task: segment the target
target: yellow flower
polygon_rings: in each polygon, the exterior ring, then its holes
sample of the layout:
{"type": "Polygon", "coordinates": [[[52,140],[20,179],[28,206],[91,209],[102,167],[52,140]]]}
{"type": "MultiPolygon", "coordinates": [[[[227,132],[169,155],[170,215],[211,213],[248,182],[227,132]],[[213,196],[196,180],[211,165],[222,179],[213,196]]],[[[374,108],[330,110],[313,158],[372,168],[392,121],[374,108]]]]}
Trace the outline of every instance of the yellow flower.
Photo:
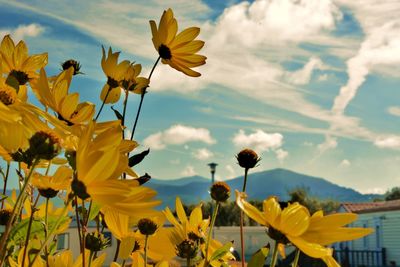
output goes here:
{"type": "Polygon", "coordinates": [[[353,214],[331,215],[323,217],[322,213],[318,212],[311,217],[308,210],[297,202],[290,204],[282,210],[275,196],[271,197],[263,201],[263,212],[260,211],[245,200],[245,194],[236,191],[236,201],[239,207],[251,218],[260,224],[268,227],[268,234],[279,243],[285,244],[291,243],[310,257],[323,259],[329,267],[338,266],[332,255],[332,249],[324,246],[334,242],[357,239],[370,233],[371,229],[349,228],[342,227],[357,218],[353,214]],[[335,233],[339,234],[336,237],[335,233]]]}
{"type": "MultiPolygon", "coordinates": [[[[225,254],[225,255],[218,259],[210,262],[208,263],[213,267],[217,267],[226,266],[226,263],[235,259],[234,255],[229,251],[225,254]]],[[[214,252],[223,247],[223,244],[217,240],[211,238],[210,243],[208,249],[208,256],[207,263],[211,258],[211,257],[214,253],[214,252]]],[[[200,266],[205,266],[206,259],[204,259],[197,265],[200,266]]],[[[205,246],[202,246],[202,251],[203,255],[206,255],[205,250],[205,246]]]]}
{"type": "Polygon", "coordinates": [[[170,237],[172,243],[177,245],[184,241],[184,240],[189,239],[197,242],[206,237],[206,233],[209,223],[209,219],[203,220],[201,205],[200,205],[193,209],[188,219],[183,207],[182,202],[178,196],[176,199],[176,211],[179,221],[175,217],[171,211],[168,207],[165,209],[164,213],[166,217],[174,227],[171,232],[170,237]]]}
{"type": "Polygon", "coordinates": [[[34,239],[32,240],[31,240],[28,246],[26,255],[25,256],[25,260],[23,265],[22,262],[23,264],[24,253],[25,247],[21,247],[20,246],[17,261],[17,263],[11,256],[7,258],[11,267],[26,267],[30,266],[35,267],[46,267],[46,263],[41,257],[37,257],[37,258],[31,265],[28,261],[33,260],[29,255],[28,251],[32,249],[36,249],[40,247],[40,242],[38,239],[34,239]]]}
{"type": "Polygon", "coordinates": [[[51,198],[57,195],[58,191],[63,190],[68,190],[71,183],[72,177],[72,170],[65,166],[60,166],[54,174],[55,175],[43,175],[39,173],[35,172],[33,175],[31,184],[37,188],[42,196],[51,198]]]}
{"type": "Polygon", "coordinates": [[[121,83],[127,70],[130,65],[129,61],[125,60],[119,63],[118,64],[118,59],[120,52],[114,52],[113,54],[111,47],[109,48],[107,58],[105,52],[104,47],[102,47],[102,52],[103,54],[101,62],[102,68],[104,73],[107,77],[107,82],[104,86],[101,93],[100,98],[104,103],[114,103],[118,101],[120,97],[121,93],[121,83]]]}
{"type": "Polygon", "coordinates": [[[124,89],[137,94],[142,94],[143,90],[147,88],[149,84],[149,80],[146,78],[137,76],[140,74],[142,68],[141,64],[130,64],[125,73],[123,77],[122,85],[124,89]]]}
{"type": "Polygon", "coordinates": [[[138,181],[134,180],[119,180],[118,178],[129,169],[128,160],[126,153],[121,153],[131,142],[133,148],[134,142],[126,140],[122,140],[122,131],[121,126],[117,124],[93,137],[96,122],[90,122],[79,141],[76,153],[76,167],[77,177],[73,181],[71,186],[74,192],[82,199],[90,198],[102,207],[114,209],[119,212],[124,213],[128,215],[138,213],[143,209],[150,209],[160,204],[160,202],[152,198],[157,194],[154,190],[139,185],[138,181]]]}
{"type": "MultiPolygon", "coordinates": [[[[82,254],[79,255],[77,259],[73,262],[73,256],[71,251],[70,250],[66,250],[51,256],[49,256],[49,267],[82,267],[82,254]]],[[[94,267],[99,267],[103,266],[103,264],[106,258],[106,254],[103,253],[98,257],[96,259],[92,259],[91,266],[94,267]]],[[[85,264],[88,264],[90,255],[90,251],[89,250],[85,250],[85,264]]]]}
{"type": "Polygon", "coordinates": [[[95,110],[94,104],[87,102],[79,103],[79,94],[75,92],[70,94],[68,93],[74,71],[74,67],[70,67],[69,69],[60,73],[53,81],[49,81],[44,69],[40,69],[40,78],[31,83],[32,88],[38,98],[44,106],[50,108],[57,113],[59,119],[68,125],[72,125],[86,123],[93,118],[95,110]]]}
{"type": "Polygon", "coordinates": [[[200,76],[201,74],[190,69],[205,64],[206,57],[201,55],[195,54],[204,46],[204,42],[199,40],[194,40],[200,32],[200,29],[196,27],[190,27],[177,34],[178,29],[178,25],[171,9],[163,12],[158,29],[155,21],[151,20],[150,23],[153,38],[152,39],[155,48],[158,52],[164,64],[167,64],[179,71],[180,71],[189,76],[196,77],[200,76]]]}
{"type": "Polygon", "coordinates": [[[18,81],[19,85],[24,85],[32,79],[37,77],[37,70],[44,67],[47,63],[48,59],[47,53],[40,54],[29,56],[28,53],[28,49],[24,41],[20,41],[16,46],[13,41],[8,34],[3,39],[0,46],[0,53],[3,59],[2,64],[2,72],[7,73],[13,77],[18,81]]]}

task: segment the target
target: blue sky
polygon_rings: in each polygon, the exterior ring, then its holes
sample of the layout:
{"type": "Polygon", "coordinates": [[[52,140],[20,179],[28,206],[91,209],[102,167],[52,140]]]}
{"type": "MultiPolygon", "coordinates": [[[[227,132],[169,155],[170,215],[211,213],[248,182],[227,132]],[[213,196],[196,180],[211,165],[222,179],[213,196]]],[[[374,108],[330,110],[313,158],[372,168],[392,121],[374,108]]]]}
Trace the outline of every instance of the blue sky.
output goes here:
{"type": "MultiPolygon", "coordinates": [[[[70,58],[80,60],[85,74],[75,78],[71,89],[80,93],[82,99],[100,105],[99,94],[105,81],[100,65],[101,45],[122,51],[120,58],[143,64],[143,75],[147,75],[157,55],[152,44],[148,20],[153,19],[158,21],[164,9],[172,7],[180,29],[190,26],[199,26],[202,30],[199,38],[207,43],[201,53],[208,57],[207,64],[197,69],[203,75],[199,78],[189,78],[165,65],[159,65],[153,76],[135,138],[141,144],[138,151],[151,147],[151,153],[137,169],[139,173],[147,172],[160,180],[197,174],[209,177],[208,162],[218,162],[217,178],[222,180],[240,176],[242,171],[236,164],[234,156],[242,147],[252,147],[263,157],[257,171],[280,167],[311,175],[323,177],[335,183],[354,188],[362,192],[383,192],[388,188],[400,185],[400,92],[399,88],[400,76],[400,2],[384,3],[379,0],[259,0],[250,2],[232,1],[106,1],[0,1],[0,36],[10,33],[14,39],[26,41],[31,53],[49,52],[48,73],[55,74],[59,69],[59,63],[70,58]]],[[[139,100],[138,96],[130,96],[128,112],[132,122],[139,100]]],[[[113,119],[113,114],[108,105],[102,119],[113,119]]]]}

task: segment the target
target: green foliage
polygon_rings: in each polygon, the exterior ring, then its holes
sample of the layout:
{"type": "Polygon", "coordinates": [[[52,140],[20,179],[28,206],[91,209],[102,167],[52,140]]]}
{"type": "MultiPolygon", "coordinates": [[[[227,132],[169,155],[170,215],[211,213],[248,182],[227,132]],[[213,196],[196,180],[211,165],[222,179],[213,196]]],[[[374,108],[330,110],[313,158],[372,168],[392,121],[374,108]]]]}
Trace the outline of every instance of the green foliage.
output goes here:
{"type": "Polygon", "coordinates": [[[311,196],[310,197],[309,188],[300,187],[296,187],[288,192],[290,198],[289,202],[297,202],[305,206],[309,209],[310,213],[313,213],[319,210],[323,210],[325,214],[326,213],[330,213],[338,209],[339,205],[340,204],[336,201],[330,200],[321,200],[315,197],[311,196]]]}
{"type": "Polygon", "coordinates": [[[210,258],[210,262],[215,261],[213,260],[218,260],[225,256],[230,250],[231,246],[232,248],[233,246],[232,242],[228,242],[225,244],[220,248],[215,251],[214,252],[211,256],[210,258]]]}
{"type": "Polygon", "coordinates": [[[385,194],[385,199],[386,201],[400,199],[400,187],[393,187],[392,189],[387,191],[385,194]]]}
{"type": "Polygon", "coordinates": [[[268,245],[261,248],[253,254],[247,266],[250,267],[257,267],[264,266],[266,260],[268,256],[270,250],[270,246],[268,245]]]}

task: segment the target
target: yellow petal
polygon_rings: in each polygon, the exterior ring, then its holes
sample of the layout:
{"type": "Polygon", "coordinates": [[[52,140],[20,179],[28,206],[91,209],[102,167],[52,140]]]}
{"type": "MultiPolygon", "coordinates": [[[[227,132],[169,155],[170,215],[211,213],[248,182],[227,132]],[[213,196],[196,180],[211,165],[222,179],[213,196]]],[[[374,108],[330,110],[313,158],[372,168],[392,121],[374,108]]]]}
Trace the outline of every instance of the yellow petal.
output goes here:
{"type": "Polygon", "coordinates": [[[328,257],[324,257],[322,258],[325,263],[327,266],[328,267],[340,267],[340,266],[332,256],[326,256],[328,257]]]}
{"type": "Polygon", "coordinates": [[[59,111],[64,119],[65,119],[69,120],[72,115],[75,111],[77,107],[79,100],[79,94],[77,93],[73,93],[68,95],[61,101],[59,111]]]}
{"type": "Polygon", "coordinates": [[[333,214],[321,217],[312,217],[310,223],[310,227],[314,230],[324,228],[331,228],[340,227],[351,223],[357,220],[358,215],[353,213],[335,213],[337,214],[333,214]]]}
{"type": "Polygon", "coordinates": [[[119,255],[118,253],[119,258],[124,259],[128,259],[130,255],[131,254],[135,244],[135,237],[132,235],[123,237],[121,241],[119,255]]]}
{"type": "Polygon", "coordinates": [[[188,220],[185,212],[181,201],[179,197],[176,197],[176,212],[178,217],[182,223],[188,223],[188,220]]]}
{"type": "Polygon", "coordinates": [[[15,68],[15,69],[19,70],[23,70],[22,67],[22,66],[24,62],[28,57],[28,49],[24,41],[21,40],[16,46],[14,50],[13,57],[15,68]]]}
{"type": "Polygon", "coordinates": [[[325,257],[333,255],[332,254],[332,250],[333,249],[324,247],[318,244],[312,243],[310,243],[299,237],[287,236],[287,237],[293,244],[295,246],[301,250],[304,253],[311,257],[316,258],[321,258],[325,257]]]}
{"type": "Polygon", "coordinates": [[[282,211],[280,224],[278,228],[280,230],[286,234],[293,236],[298,236],[305,232],[308,229],[310,221],[310,215],[307,209],[303,206],[297,203],[293,203],[295,204],[291,204],[282,211]]]}
{"type": "Polygon", "coordinates": [[[191,27],[186,29],[177,35],[171,45],[172,50],[176,49],[195,39],[199,34],[200,32],[200,28],[196,27],[191,27]]]}
{"type": "Polygon", "coordinates": [[[368,228],[350,228],[342,227],[340,228],[324,229],[320,231],[308,231],[302,235],[302,238],[310,242],[317,243],[323,245],[327,245],[338,242],[354,240],[363,237],[372,233],[374,229],[368,228]]]}
{"type": "Polygon", "coordinates": [[[190,225],[199,225],[202,221],[203,220],[201,206],[197,206],[191,213],[190,216],[189,221],[190,219],[190,225]]]}
{"type": "Polygon", "coordinates": [[[46,66],[48,62],[48,55],[47,53],[44,53],[35,55],[30,56],[27,60],[26,59],[22,66],[23,69],[27,69],[30,71],[36,71],[46,66]]]}
{"type": "Polygon", "coordinates": [[[266,220],[266,219],[263,213],[261,212],[255,207],[246,201],[245,200],[245,193],[241,193],[237,190],[235,190],[236,196],[236,202],[240,209],[245,213],[251,218],[260,224],[268,226],[269,224],[266,220]]]}

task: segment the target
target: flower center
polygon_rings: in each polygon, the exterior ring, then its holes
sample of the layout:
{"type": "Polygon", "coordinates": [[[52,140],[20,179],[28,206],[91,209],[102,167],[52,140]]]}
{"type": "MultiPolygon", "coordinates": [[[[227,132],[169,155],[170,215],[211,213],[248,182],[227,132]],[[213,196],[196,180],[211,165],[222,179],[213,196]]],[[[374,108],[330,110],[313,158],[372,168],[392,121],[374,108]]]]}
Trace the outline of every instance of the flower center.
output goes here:
{"type": "Polygon", "coordinates": [[[8,106],[9,105],[13,104],[15,101],[16,100],[14,95],[8,90],[0,90],[0,100],[3,104],[8,106]]]}
{"type": "Polygon", "coordinates": [[[53,198],[57,195],[59,191],[55,190],[51,188],[46,188],[48,189],[38,189],[40,195],[46,198],[53,198]]]}
{"type": "Polygon", "coordinates": [[[166,59],[168,60],[172,58],[171,50],[166,45],[162,44],[161,44],[158,50],[159,54],[162,59],[166,59]]]}
{"type": "Polygon", "coordinates": [[[77,196],[83,200],[84,200],[90,197],[90,196],[87,192],[86,187],[83,182],[79,181],[78,179],[74,179],[71,184],[71,187],[73,191],[77,196]]]}
{"type": "Polygon", "coordinates": [[[110,88],[114,88],[119,86],[119,85],[118,81],[117,81],[110,77],[108,77],[107,84],[108,84],[110,88]]]}
{"type": "Polygon", "coordinates": [[[269,236],[269,237],[273,239],[279,243],[286,245],[287,244],[291,242],[287,239],[287,238],[285,234],[276,229],[272,227],[269,227],[267,231],[267,233],[269,236]]]}
{"type": "MultiPolygon", "coordinates": [[[[29,76],[25,72],[14,70],[12,70],[9,75],[13,77],[18,81],[19,85],[23,85],[27,83],[29,80],[29,76]]],[[[8,77],[7,79],[9,79],[8,77]]]]}
{"type": "Polygon", "coordinates": [[[79,62],[75,60],[71,59],[66,61],[61,65],[63,70],[67,70],[71,67],[75,68],[74,69],[74,71],[73,75],[76,75],[81,73],[80,70],[81,66],[79,62]]]}

